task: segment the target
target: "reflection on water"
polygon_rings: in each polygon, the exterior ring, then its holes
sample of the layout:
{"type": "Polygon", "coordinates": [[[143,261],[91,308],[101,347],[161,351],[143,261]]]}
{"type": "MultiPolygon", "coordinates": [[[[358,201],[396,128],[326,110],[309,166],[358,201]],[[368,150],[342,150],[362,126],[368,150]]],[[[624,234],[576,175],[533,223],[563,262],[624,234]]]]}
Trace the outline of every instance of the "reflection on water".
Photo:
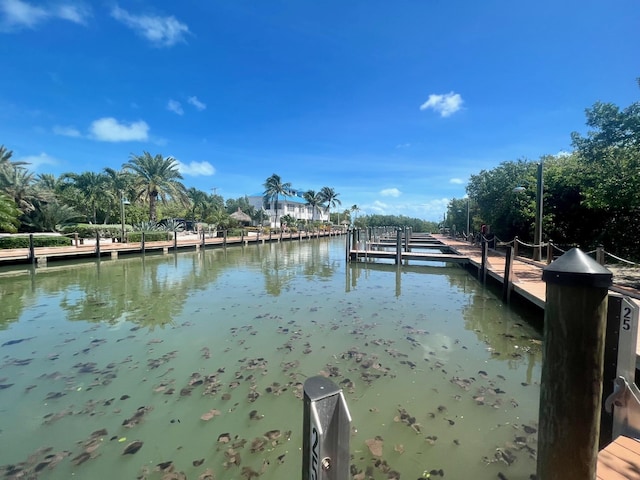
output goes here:
{"type": "Polygon", "coordinates": [[[510,479],[526,479],[534,472],[540,367],[540,336],[521,313],[508,308],[459,266],[396,266],[358,263],[345,265],[343,240],[290,242],[78,264],[57,264],[23,273],[0,271],[0,442],[0,474],[6,477],[79,478],[300,478],[301,463],[302,384],[309,375],[325,374],[344,389],[353,419],[351,447],[354,478],[415,478],[444,475],[448,478],[496,479],[499,473],[510,479]],[[383,442],[381,458],[367,446],[383,442]]]}

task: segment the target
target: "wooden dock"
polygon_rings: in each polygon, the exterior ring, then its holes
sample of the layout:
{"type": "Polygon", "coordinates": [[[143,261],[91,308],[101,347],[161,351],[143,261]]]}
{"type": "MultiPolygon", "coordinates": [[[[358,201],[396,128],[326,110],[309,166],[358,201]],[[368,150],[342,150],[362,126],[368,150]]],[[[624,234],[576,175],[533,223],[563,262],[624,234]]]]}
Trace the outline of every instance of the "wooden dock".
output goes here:
{"type": "MultiPolygon", "coordinates": [[[[469,262],[468,258],[456,253],[433,253],[415,252],[401,252],[400,256],[402,261],[412,260],[416,261],[441,262],[465,264],[469,262]]],[[[380,259],[395,260],[397,256],[396,251],[374,250],[356,250],[352,252],[354,257],[362,260],[371,259],[380,259]]]]}
{"type": "Polygon", "coordinates": [[[604,449],[599,452],[597,466],[597,480],[636,480],[640,479],[640,441],[623,436],[620,436],[604,449]]]}
{"type": "MultiPolygon", "coordinates": [[[[539,308],[544,309],[546,298],[546,286],[542,279],[542,270],[546,263],[523,259],[519,257],[513,260],[512,280],[514,292],[539,308]]],[[[463,241],[439,235],[433,236],[441,241],[455,252],[468,258],[470,264],[479,269],[482,262],[481,251],[479,247],[463,241]]],[[[504,284],[504,277],[506,258],[503,254],[489,250],[487,260],[487,276],[502,285],[504,284]]]]}
{"type": "MultiPolygon", "coordinates": [[[[640,480],[640,440],[620,436],[605,448],[599,452],[597,463],[597,480],[640,480]]],[[[546,264],[522,259],[518,259],[513,262],[513,281],[514,291],[544,309],[546,293],[546,285],[542,280],[542,270],[546,264]]],[[[471,263],[478,267],[481,261],[480,249],[465,242],[445,237],[439,239],[461,254],[469,257],[471,263]]],[[[487,274],[499,282],[504,283],[505,256],[490,251],[488,260],[489,266],[487,274]]],[[[640,337],[638,337],[636,353],[636,364],[640,363],[640,337]]],[[[620,293],[618,288],[615,293],[620,293]]]]}
{"type": "Polygon", "coordinates": [[[193,249],[197,250],[202,249],[286,241],[297,241],[342,235],[341,231],[324,232],[288,232],[280,234],[267,235],[249,235],[225,237],[194,235],[178,236],[176,240],[149,242],[132,242],[122,243],[114,242],[110,239],[100,239],[99,248],[94,238],[85,240],[82,244],[66,247],[35,247],[32,255],[29,248],[5,249],[0,249],[0,266],[32,263],[40,267],[46,266],[49,261],[88,258],[105,258],[117,259],[119,255],[131,255],[153,253],[167,254],[172,251],[193,249]]]}
{"type": "MultiPolygon", "coordinates": [[[[474,246],[466,242],[441,235],[434,234],[427,236],[421,235],[402,244],[400,253],[396,248],[397,244],[395,239],[389,239],[363,243],[367,249],[351,248],[349,254],[352,260],[380,259],[405,262],[410,261],[440,262],[453,263],[472,266],[479,270],[482,264],[481,251],[478,246],[474,246]],[[439,249],[440,253],[429,253],[424,250],[434,251],[439,249]]],[[[512,278],[513,282],[513,292],[519,295],[537,307],[544,309],[546,292],[545,284],[541,281],[541,271],[545,264],[538,262],[527,262],[517,259],[513,264],[512,278]]],[[[504,275],[506,260],[505,255],[489,250],[487,260],[487,277],[494,280],[500,284],[504,283],[504,275]]]]}

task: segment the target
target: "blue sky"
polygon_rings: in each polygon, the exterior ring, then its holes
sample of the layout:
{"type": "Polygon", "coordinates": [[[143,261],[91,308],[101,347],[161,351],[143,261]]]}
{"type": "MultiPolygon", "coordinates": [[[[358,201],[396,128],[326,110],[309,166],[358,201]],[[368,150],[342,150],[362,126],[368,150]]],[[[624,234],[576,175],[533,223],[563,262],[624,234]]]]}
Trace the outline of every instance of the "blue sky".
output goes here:
{"type": "Polygon", "coordinates": [[[118,168],[133,154],[152,153],[177,158],[186,185],[230,198],[262,192],[265,179],[275,172],[298,189],[335,188],[344,209],[357,203],[363,213],[399,214],[439,221],[450,198],[463,198],[468,177],[505,161],[569,151],[571,131],[586,132],[584,110],[598,100],[624,106],[639,100],[640,3],[635,0],[541,0],[526,2],[507,0],[320,0],[187,0],[71,1],[0,0],[0,143],[14,152],[14,159],[30,161],[35,173],[59,173],[118,168]]]}

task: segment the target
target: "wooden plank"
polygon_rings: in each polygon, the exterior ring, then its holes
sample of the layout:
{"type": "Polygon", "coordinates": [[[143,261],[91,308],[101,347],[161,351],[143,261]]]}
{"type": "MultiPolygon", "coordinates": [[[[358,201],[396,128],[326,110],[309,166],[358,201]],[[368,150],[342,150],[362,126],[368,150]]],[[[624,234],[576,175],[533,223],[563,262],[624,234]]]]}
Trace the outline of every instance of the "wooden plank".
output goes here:
{"type": "MultiPolygon", "coordinates": [[[[417,252],[402,252],[401,256],[402,260],[435,261],[439,262],[468,263],[469,259],[464,256],[456,254],[445,254],[441,253],[437,254],[417,252]]],[[[369,258],[392,259],[396,259],[396,251],[364,250],[351,250],[351,256],[357,258],[369,258]]]]}
{"type": "Polygon", "coordinates": [[[640,444],[637,440],[622,436],[620,436],[598,454],[597,474],[597,478],[603,480],[640,480],[640,444]]]}

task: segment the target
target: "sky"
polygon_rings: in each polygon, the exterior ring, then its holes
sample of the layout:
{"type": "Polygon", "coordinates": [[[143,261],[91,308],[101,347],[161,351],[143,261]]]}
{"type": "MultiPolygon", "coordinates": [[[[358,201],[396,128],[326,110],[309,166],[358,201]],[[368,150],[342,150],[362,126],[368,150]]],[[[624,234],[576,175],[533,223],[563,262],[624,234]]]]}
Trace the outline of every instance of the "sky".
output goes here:
{"type": "Polygon", "coordinates": [[[0,142],[35,173],[98,172],[107,167],[118,169],[133,156],[147,152],[176,158],[186,186],[231,198],[263,193],[265,180],[274,173],[299,190],[335,188],[343,210],[357,204],[361,214],[401,215],[440,221],[450,198],[463,198],[469,177],[507,161],[571,151],[570,132],[586,133],[585,110],[599,100],[625,107],[639,100],[640,1],[634,0],[392,0],[128,0],[117,1],[0,0],[0,142]]]}

